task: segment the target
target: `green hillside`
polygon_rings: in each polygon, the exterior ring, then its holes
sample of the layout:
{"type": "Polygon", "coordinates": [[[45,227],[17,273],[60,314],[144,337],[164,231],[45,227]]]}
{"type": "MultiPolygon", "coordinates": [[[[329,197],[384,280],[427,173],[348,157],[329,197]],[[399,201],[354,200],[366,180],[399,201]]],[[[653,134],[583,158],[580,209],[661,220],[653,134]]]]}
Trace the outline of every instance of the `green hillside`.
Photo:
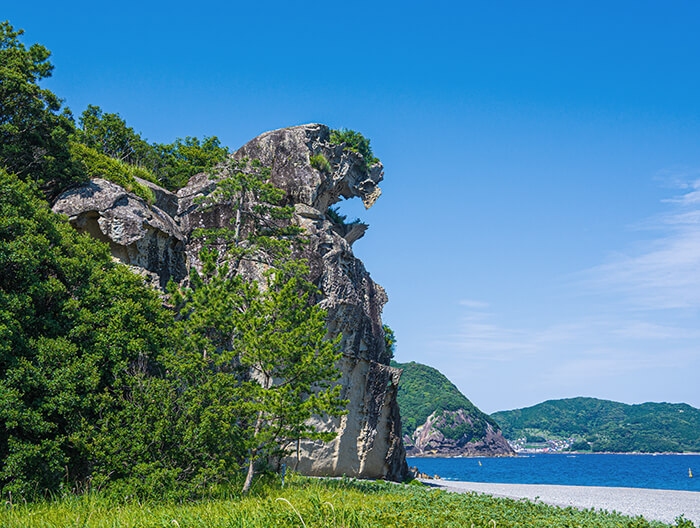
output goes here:
{"type": "Polygon", "coordinates": [[[505,436],[511,440],[527,436],[541,436],[548,439],[575,437],[584,442],[577,445],[578,449],[589,448],[595,451],[632,452],[669,452],[700,451],[700,410],[686,404],[648,403],[633,405],[593,398],[579,397],[570,399],[550,400],[528,408],[496,412],[490,416],[500,425],[505,436]]]}
{"type": "Polygon", "coordinates": [[[436,369],[416,362],[400,363],[392,361],[390,365],[404,369],[400,380],[397,399],[400,409],[402,421],[402,433],[410,436],[416,428],[424,423],[430,414],[437,410],[455,411],[459,409],[465,409],[477,421],[474,428],[483,429],[487,422],[495,425],[494,421],[470,402],[449,379],[436,369]]]}

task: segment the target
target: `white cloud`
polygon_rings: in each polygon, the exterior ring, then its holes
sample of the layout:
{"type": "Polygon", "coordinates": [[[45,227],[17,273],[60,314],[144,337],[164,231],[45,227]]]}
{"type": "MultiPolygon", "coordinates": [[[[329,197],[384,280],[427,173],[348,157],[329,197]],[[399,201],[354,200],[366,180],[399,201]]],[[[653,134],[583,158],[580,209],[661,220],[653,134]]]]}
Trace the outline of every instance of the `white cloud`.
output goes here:
{"type": "Polygon", "coordinates": [[[646,226],[660,231],[660,235],[635,252],[621,255],[610,262],[585,271],[585,283],[597,293],[604,292],[615,294],[620,299],[639,309],[700,308],[700,179],[686,185],[686,192],[666,202],[673,204],[674,210],[647,222],[646,226]]]}
{"type": "Polygon", "coordinates": [[[683,190],[678,196],[666,201],[667,213],[649,219],[639,226],[651,233],[647,240],[602,264],[584,271],[562,284],[566,288],[551,299],[537,299],[539,305],[550,305],[549,315],[534,323],[526,305],[519,312],[511,305],[506,312],[495,303],[466,299],[459,301],[462,313],[453,333],[442,335],[428,345],[431,361],[456,382],[465,393],[493,409],[520,406],[555,397],[589,395],[626,401],[685,401],[698,406],[697,391],[685,380],[700,362],[700,219],[700,179],[695,172],[693,182],[675,186],[683,190]],[[494,393],[493,379],[498,379],[499,390],[494,393]],[[561,303],[565,310],[557,311],[556,304],[561,303]]]}

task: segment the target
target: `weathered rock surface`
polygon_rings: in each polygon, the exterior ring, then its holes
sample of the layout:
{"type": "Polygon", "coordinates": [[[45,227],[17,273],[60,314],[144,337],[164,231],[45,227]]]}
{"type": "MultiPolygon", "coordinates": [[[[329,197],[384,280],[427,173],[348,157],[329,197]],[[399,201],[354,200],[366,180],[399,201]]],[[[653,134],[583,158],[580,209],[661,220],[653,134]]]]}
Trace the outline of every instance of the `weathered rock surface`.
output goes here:
{"type": "Polygon", "coordinates": [[[165,210],[158,207],[159,202],[165,209],[177,198],[171,193],[150,183],[140,180],[156,191],[156,201],[153,205],[118,185],[103,179],[97,178],[79,187],[70,189],[58,196],[53,208],[55,212],[67,215],[72,226],[80,232],[86,232],[109,245],[113,257],[149,278],[157,287],[164,288],[170,278],[179,282],[186,276],[185,253],[185,239],[177,222],[165,210]]]}
{"type": "Polygon", "coordinates": [[[478,431],[478,436],[474,438],[474,432],[472,428],[475,424],[468,411],[461,409],[455,411],[436,411],[431,414],[423,425],[418,427],[411,437],[405,436],[404,441],[408,456],[511,456],[515,453],[499,429],[490,423],[486,424],[484,431],[478,431]]]}
{"type": "MultiPolygon", "coordinates": [[[[378,184],[384,176],[379,162],[368,168],[361,155],[330,143],[330,130],[324,125],[312,124],[271,131],[256,138],[235,152],[234,158],[258,159],[271,169],[271,181],[286,192],[286,201],[295,207],[294,222],[305,229],[308,242],[299,256],[309,260],[312,281],[321,289],[321,306],[327,310],[329,335],[333,338],[342,332],[342,358],[339,365],[344,398],[349,399],[348,414],[339,418],[319,420],[318,425],[339,433],[331,443],[302,442],[287,462],[305,475],[340,475],[401,480],[408,476],[396,395],[401,370],[388,365],[390,358],[385,348],[381,312],[387,298],[385,291],[371,279],[362,262],[353,255],[351,245],[368,229],[365,224],[340,225],[326,215],[327,207],[343,198],[360,197],[367,208],[382,194],[378,184]],[[321,153],[329,162],[331,170],[321,171],[311,166],[310,157],[321,153]]],[[[197,242],[190,237],[196,228],[225,226],[231,217],[231,208],[222,203],[204,211],[197,198],[209,196],[215,185],[206,173],[194,176],[176,195],[151,184],[156,196],[155,204],[150,204],[110,182],[98,179],[60,195],[53,209],[68,215],[73,226],[109,243],[114,257],[156,278],[155,282],[162,288],[170,278],[182,282],[191,266],[199,266],[197,242]]],[[[250,269],[251,277],[257,276],[260,270],[250,269]]]]}

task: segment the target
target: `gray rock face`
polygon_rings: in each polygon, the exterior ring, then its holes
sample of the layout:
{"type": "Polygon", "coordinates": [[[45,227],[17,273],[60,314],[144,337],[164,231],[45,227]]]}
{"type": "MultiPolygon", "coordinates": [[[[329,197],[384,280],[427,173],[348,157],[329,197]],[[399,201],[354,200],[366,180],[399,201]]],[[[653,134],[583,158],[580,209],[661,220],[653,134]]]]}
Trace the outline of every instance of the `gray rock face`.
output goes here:
{"type": "MultiPolygon", "coordinates": [[[[112,256],[145,276],[160,288],[164,288],[169,279],[180,281],[186,276],[185,253],[185,239],[177,222],[164,210],[127,191],[118,185],[103,179],[97,178],[77,188],[70,189],[59,196],[53,207],[54,212],[67,215],[72,226],[81,232],[86,232],[109,245],[112,256]]],[[[156,191],[156,202],[166,205],[176,198],[166,190],[149,183],[147,184],[156,191]]]]}
{"type": "Polygon", "coordinates": [[[367,169],[361,154],[345,149],[340,145],[330,143],[330,130],[325,125],[317,124],[306,125],[281,129],[262,134],[239,149],[235,154],[236,159],[246,157],[260,160],[262,164],[272,169],[271,181],[276,186],[286,191],[290,203],[308,205],[324,213],[329,206],[343,198],[360,197],[367,208],[371,207],[381,194],[378,184],[383,179],[383,166],[379,162],[367,169]],[[329,174],[311,167],[310,157],[321,153],[328,161],[332,169],[329,174]]]}
{"type": "MultiPolygon", "coordinates": [[[[335,419],[317,419],[317,425],[339,433],[331,443],[301,442],[286,462],[306,475],[345,475],[368,478],[404,479],[408,475],[396,394],[401,370],[389,366],[389,356],[385,348],[381,312],[388,299],[384,290],[371,279],[362,262],[353,255],[351,246],[368,229],[365,224],[338,224],[326,215],[327,207],[343,198],[360,197],[367,208],[382,194],[378,184],[384,176],[379,162],[368,168],[361,155],[330,143],[330,131],[325,125],[311,124],[268,132],[250,141],[233,155],[236,159],[258,159],[271,169],[271,181],[286,192],[286,201],[295,207],[293,222],[305,229],[308,242],[298,256],[309,260],[312,280],[321,290],[321,305],[328,313],[329,338],[342,333],[340,369],[343,397],[349,400],[348,414],[335,419]],[[321,153],[329,162],[330,170],[318,170],[311,165],[310,157],[321,153]]],[[[176,195],[151,184],[157,202],[150,204],[108,181],[99,179],[60,195],[53,209],[68,215],[73,226],[109,243],[115,258],[139,269],[162,288],[170,278],[182,282],[191,266],[199,266],[197,242],[190,237],[194,229],[226,226],[233,212],[224,203],[203,211],[196,198],[208,196],[216,187],[207,174],[195,175],[176,195]]],[[[250,269],[249,274],[255,278],[260,270],[250,269]]]]}
{"type": "Polygon", "coordinates": [[[404,437],[407,454],[411,456],[512,456],[516,454],[498,429],[487,423],[484,433],[478,440],[473,440],[469,434],[449,434],[453,431],[458,432],[461,426],[466,426],[467,431],[473,426],[473,421],[468,412],[462,409],[455,411],[435,411],[429,416],[424,424],[416,429],[411,437],[404,437]]]}

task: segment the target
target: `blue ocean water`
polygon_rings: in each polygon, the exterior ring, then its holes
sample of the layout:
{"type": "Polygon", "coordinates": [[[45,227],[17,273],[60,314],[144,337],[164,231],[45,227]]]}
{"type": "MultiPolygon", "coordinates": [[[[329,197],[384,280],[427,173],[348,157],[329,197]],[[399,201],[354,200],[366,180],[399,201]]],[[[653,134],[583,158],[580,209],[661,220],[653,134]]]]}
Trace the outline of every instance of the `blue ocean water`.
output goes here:
{"type": "Polygon", "coordinates": [[[531,454],[515,457],[437,458],[407,457],[409,466],[416,466],[421,471],[431,475],[438,474],[442,479],[478,482],[599,486],[700,491],[700,455],[629,455],[607,454],[531,454]],[[691,468],[694,478],[688,477],[691,468]]]}

